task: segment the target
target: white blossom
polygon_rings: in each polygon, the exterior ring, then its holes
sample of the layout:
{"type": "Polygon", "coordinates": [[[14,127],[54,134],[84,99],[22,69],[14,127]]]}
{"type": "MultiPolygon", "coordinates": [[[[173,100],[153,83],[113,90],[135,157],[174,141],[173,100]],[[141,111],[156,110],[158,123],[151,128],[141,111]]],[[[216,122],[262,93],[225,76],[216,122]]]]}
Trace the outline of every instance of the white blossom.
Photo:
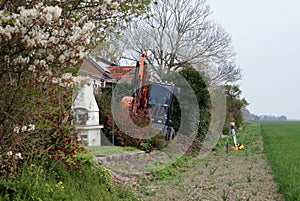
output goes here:
{"type": "Polygon", "coordinates": [[[61,15],[62,9],[60,7],[56,6],[49,6],[51,7],[47,7],[48,12],[52,14],[54,19],[56,19],[60,17],[61,15]]]}
{"type": "Polygon", "coordinates": [[[48,55],[47,60],[47,61],[52,62],[54,61],[54,57],[52,54],[48,55]]]}
{"type": "Polygon", "coordinates": [[[35,125],[33,124],[29,124],[27,130],[29,132],[31,132],[35,130],[35,125]]]}
{"type": "Polygon", "coordinates": [[[24,132],[28,131],[27,130],[27,126],[22,126],[22,127],[21,131],[24,132]]]}
{"type": "Polygon", "coordinates": [[[13,132],[19,134],[20,130],[20,128],[21,127],[17,126],[13,129],[13,132]]]}
{"type": "Polygon", "coordinates": [[[42,66],[46,66],[46,61],[44,60],[40,60],[40,65],[42,66]]]}
{"type": "Polygon", "coordinates": [[[54,84],[58,84],[60,82],[59,78],[52,78],[52,83],[54,84]]]}
{"type": "Polygon", "coordinates": [[[22,154],[20,153],[16,153],[15,155],[15,159],[23,159],[22,156],[22,154]]]}
{"type": "Polygon", "coordinates": [[[82,29],[83,32],[87,32],[93,30],[95,28],[95,24],[92,22],[90,21],[85,24],[84,25],[82,29]]]}
{"type": "Polygon", "coordinates": [[[4,57],[4,61],[9,63],[10,62],[10,58],[9,55],[5,55],[4,57]]]}
{"type": "Polygon", "coordinates": [[[64,55],[60,55],[58,59],[61,63],[64,63],[65,61],[65,56],[64,55]]]}
{"type": "Polygon", "coordinates": [[[25,64],[29,63],[30,59],[29,57],[22,57],[22,55],[19,55],[15,60],[14,58],[13,63],[16,64],[25,64]]]}
{"type": "Polygon", "coordinates": [[[34,65],[30,65],[28,69],[30,71],[35,71],[36,67],[34,65]]]}
{"type": "Polygon", "coordinates": [[[8,156],[12,156],[13,154],[13,152],[12,151],[8,151],[7,154],[8,156]]]}
{"type": "Polygon", "coordinates": [[[89,80],[90,79],[85,76],[73,76],[72,79],[75,84],[80,84],[85,83],[89,81],[89,80]]]}
{"type": "Polygon", "coordinates": [[[68,80],[72,78],[72,73],[65,73],[62,75],[62,79],[68,80]]]}
{"type": "Polygon", "coordinates": [[[49,13],[48,13],[45,15],[46,23],[50,23],[52,20],[52,15],[49,13]]]}
{"type": "Polygon", "coordinates": [[[44,82],[48,79],[47,78],[46,76],[39,76],[41,77],[37,80],[40,82],[44,82]]]}
{"type": "MultiPolygon", "coordinates": [[[[9,40],[14,40],[18,41],[18,44],[28,51],[19,55],[16,55],[16,57],[4,56],[5,62],[18,68],[27,69],[33,72],[38,69],[45,69],[54,64],[62,69],[68,65],[75,65],[87,55],[87,44],[89,43],[94,31],[100,32],[104,29],[98,26],[96,31],[94,22],[90,20],[87,16],[80,13],[75,17],[71,18],[61,18],[62,10],[59,6],[49,6],[39,3],[29,8],[19,7],[17,12],[8,14],[2,10],[0,12],[0,42],[2,43],[9,42],[9,40]]],[[[113,11],[115,7],[119,5],[119,1],[105,0],[101,6],[103,6],[103,10],[109,11],[107,10],[113,11]]],[[[47,76],[42,75],[39,79],[39,81],[46,81],[47,76]]],[[[90,8],[88,12],[96,11],[99,7],[95,8],[90,8]]],[[[51,81],[59,83],[61,82],[54,79],[51,81]]],[[[68,83],[68,86],[72,85],[74,83],[68,83]]]]}

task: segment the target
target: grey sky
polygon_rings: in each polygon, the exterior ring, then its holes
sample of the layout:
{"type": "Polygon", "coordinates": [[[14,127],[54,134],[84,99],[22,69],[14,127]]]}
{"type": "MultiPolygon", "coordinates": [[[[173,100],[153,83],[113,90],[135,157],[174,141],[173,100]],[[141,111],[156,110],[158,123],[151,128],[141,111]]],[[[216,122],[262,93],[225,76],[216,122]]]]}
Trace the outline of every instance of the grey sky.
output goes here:
{"type": "Polygon", "coordinates": [[[245,98],[252,104],[248,107],[251,112],[257,114],[286,115],[290,118],[296,118],[300,119],[300,92],[298,88],[300,83],[300,0],[294,0],[278,1],[266,0],[207,0],[207,2],[213,12],[212,17],[217,23],[221,24],[232,37],[234,49],[237,55],[237,63],[242,70],[244,75],[243,79],[239,82],[245,98]]]}

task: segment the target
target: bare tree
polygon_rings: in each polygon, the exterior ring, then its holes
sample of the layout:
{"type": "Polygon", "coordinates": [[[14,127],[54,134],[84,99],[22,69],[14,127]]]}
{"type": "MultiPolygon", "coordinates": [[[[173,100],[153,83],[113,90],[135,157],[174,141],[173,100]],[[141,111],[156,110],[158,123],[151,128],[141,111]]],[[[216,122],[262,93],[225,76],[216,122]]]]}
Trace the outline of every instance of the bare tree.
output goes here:
{"type": "Polygon", "coordinates": [[[235,55],[232,48],[230,35],[224,31],[224,29],[209,18],[211,12],[205,0],[196,1],[192,0],[159,0],[151,5],[152,16],[143,20],[131,22],[125,34],[124,41],[127,45],[127,50],[122,54],[130,54],[137,57],[142,53],[146,52],[149,56],[149,61],[156,75],[161,78],[170,71],[174,71],[190,65],[200,71],[204,71],[213,83],[225,83],[237,81],[241,78],[241,74],[240,70],[235,64],[235,55]]]}

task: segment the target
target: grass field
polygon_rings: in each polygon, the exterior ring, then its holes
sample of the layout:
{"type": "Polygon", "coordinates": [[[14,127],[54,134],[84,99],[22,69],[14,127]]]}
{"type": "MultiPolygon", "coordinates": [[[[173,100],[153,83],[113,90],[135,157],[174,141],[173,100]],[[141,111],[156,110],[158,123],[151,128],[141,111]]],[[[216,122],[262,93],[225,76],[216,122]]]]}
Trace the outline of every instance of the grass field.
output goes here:
{"type": "Polygon", "coordinates": [[[293,201],[300,200],[300,122],[266,122],[261,125],[262,130],[262,134],[264,142],[265,150],[269,161],[275,174],[275,179],[278,183],[279,187],[279,191],[283,194],[286,201],[293,201]]]}

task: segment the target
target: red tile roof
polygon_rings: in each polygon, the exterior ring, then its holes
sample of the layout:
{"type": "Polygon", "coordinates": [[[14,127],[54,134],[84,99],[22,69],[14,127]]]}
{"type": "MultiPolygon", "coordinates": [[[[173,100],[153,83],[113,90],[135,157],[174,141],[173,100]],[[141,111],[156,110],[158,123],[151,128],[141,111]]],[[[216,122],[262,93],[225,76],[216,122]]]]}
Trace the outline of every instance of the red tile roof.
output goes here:
{"type": "Polygon", "coordinates": [[[134,72],[132,73],[129,72],[137,67],[135,66],[108,66],[107,68],[116,79],[129,82],[134,78],[134,72]]]}

